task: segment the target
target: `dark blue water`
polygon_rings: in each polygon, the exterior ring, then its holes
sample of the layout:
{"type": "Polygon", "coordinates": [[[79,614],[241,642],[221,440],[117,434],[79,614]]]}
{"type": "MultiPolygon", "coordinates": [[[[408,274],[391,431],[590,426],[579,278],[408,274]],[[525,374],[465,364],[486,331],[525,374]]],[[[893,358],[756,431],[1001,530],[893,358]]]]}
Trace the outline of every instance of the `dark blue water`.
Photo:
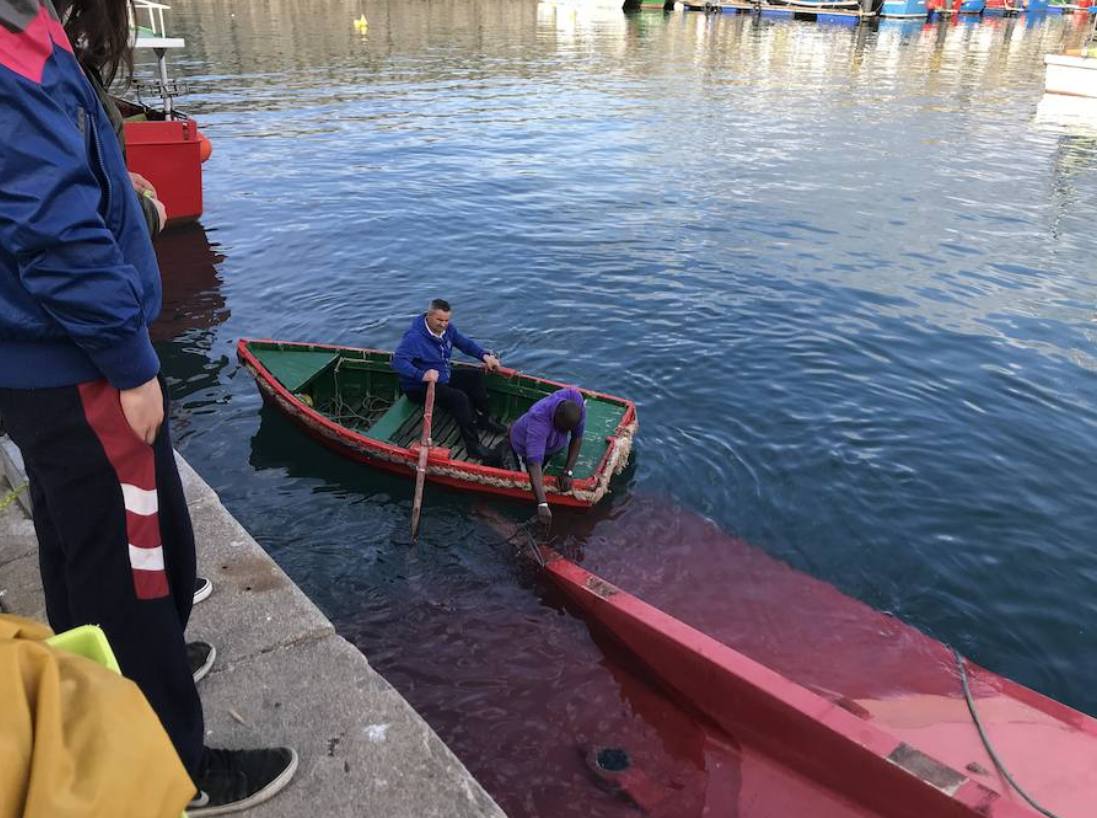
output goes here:
{"type": "MultiPolygon", "coordinates": [[[[216,146],[206,170],[203,229],[165,237],[160,246],[168,296],[160,347],[174,388],[179,446],[255,536],[434,725],[513,815],[563,815],[571,741],[591,725],[562,715],[577,698],[605,695],[613,712],[614,677],[588,631],[500,545],[473,499],[430,488],[421,544],[406,545],[410,485],[328,455],[267,410],[232,354],[236,337],[259,336],[389,347],[430,296],[455,303],[455,324],[501,352],[507,364],[636,399],[642,426],[633,469],[572,543],[596,565],[600,549],[635,548],[636,572],[608,578],[637,590],[683,514],[708,517],[720,528],[961,649],[982,664],[1096,715],[1097,521],[1097,282],[1092,221],[1097,195],[1097,129],[1042,101],[1043,54],[1079,42],[1084,31],[1074,19],[996,20],[955,25],[881,24],[878,29],[680,13],[637,13],[509,0],[400,2],[188,0],[171,12],[189,47],[175,66],[195,92],[186,101],[216,146]],[[559,764],[538,777],[522,759],[559,752],[559,764]],[[350,24],[363,11],[370,23],[364,38],[350,24]]],[[[610,796],[593,793],[576,815],[613,815],[610,796]]]]}

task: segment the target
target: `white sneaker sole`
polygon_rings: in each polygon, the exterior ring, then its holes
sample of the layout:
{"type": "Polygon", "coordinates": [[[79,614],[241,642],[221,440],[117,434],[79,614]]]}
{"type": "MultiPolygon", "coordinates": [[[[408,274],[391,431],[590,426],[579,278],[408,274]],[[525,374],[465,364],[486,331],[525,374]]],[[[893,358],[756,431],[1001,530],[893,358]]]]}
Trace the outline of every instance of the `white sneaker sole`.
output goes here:
{"type": "Polygon", "coordinates": [[[211,595],[213,587],[212,586],[212,582],[207,578],[204,585],[194,593],[193,600],[193,604],[196,604],[206,599],[211,595]]]}
{"type": "Polygon", "coordinates": [[[263,788],[245,799],[225,805],[204,807],[194,806],[187,807],[186,813],[189,818],[201,818],[205,816],[215,816],[229,814],[245,810],[255,806],[268,800],[285,788],[297,771],[299,761],[297,752],[290,747],[291,759],[285,770],[263,788]]]}
{"type": "Polygon", "coordinates": [[[195,670],[193,674],[193,679],[196,684],[206,676],[210,671],[216,659],[216,646],[210,645],[211,650],[204,663],[195,670]]]}

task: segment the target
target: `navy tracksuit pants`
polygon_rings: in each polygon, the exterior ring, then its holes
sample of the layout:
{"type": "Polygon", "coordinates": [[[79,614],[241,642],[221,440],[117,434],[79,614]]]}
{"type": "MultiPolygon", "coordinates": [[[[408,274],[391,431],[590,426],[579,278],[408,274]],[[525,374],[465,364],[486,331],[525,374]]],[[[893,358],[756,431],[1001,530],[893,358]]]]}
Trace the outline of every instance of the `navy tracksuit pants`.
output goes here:
{"type": "Polygon", "coordinates": [[[166,396],[164,425],[152,447],[136,437],[122,413],[118,391],[102,380],[68,387],[30,390],[0,389],[0,414],[11,437],[20,448],[27,467],[49,624],[58,632],[88,623],[102,626],[124,674],[138,685],[161,721],[192,777],[196,773],[203,748],[203,714],[185,651],[184,632],[192,607],[196,567],[194,537],[168,431],[166,396]]]}

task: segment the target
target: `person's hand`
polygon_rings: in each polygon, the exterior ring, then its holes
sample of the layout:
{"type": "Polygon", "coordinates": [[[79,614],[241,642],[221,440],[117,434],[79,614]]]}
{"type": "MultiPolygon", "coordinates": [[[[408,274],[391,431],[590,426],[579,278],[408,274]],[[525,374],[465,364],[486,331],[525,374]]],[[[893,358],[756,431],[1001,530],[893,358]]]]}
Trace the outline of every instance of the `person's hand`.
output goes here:
{"type": "Polygon", "coordinates": [[[565,493],[569,493],[572,487],[573,479],[570,475],[566,474],[561,474],[557,481],[560,492],[565,493]]]}
{"type": "Polygon", "coordinates": [[[539,504],[537,510],[537,518],[546,533],[548,532],[551,527],[552,521],[552,513],[547,503],[539,504]]]}
{"type": "Polygon", "coordinates": [[[149,196],[150,199],[158,215],[159,223],[159,228],[161,231],[165,227],[167,220],[167,216],[166,209],[162,202],[153,196],[149,196]]]}
{"type": "Polygon", "coordinates": [[[500,360],[495,355],[488,353],[484,355],[482,360],[488,372],[492,372],[496,371],[500,368],[501,364],[500,360]]]}
{"type": "Polygon", "coordinates": [[[119,392],[121,408],[124,416],[129,425],[138,438],[152,446],[164,418],[163,409],[163,397],[159,381],[155,377],[140,386],[119,392]]]}
{"type": "Polygon", "coordinates": [[[131,171],[129,174],[132,184],[136,192],[140,195],[151,195],[152,198],[156,198],[156,189],[145,177],[140,174],[131,171]]]}
{"type": "Polygon", "coordinates": [[[166,208],[162,202],[157,198],[157,193],[155,187],[143,175],[133,172],[129,172],[131,183],[139,196],[150,199],[157,213],[159,222],[159,229],[161,230],[166,226],[167,218],[166,208]]]}
{"type": "Polygon", "coordinates": [[[434,382],[438,381],[439,374],[437,370],[432,369],[425,371],[422,377],[422,382],[427,383],[434,382]]]}

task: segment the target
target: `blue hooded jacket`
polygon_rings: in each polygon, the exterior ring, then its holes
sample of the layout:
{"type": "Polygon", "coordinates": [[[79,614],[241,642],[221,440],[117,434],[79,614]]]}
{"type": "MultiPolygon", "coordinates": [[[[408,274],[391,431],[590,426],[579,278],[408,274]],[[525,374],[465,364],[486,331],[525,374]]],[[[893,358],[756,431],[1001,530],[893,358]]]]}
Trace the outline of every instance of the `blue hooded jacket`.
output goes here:
{"type": "Polygon", "coordinates": [[[51,0],[0,0],[0,207],[0,387],[24,389],[72,385],[105,377],[115,388],[129,389],[152,379],[160,364],[149,338],[148,326],[159,313],[161,302],[160,274],[146,224],[109,119],[78,63],[51,0]]]}
{"type": "Polygon", "coordinates": [[[463,335],[451,323],[439,339],[429,332],[425,322],[425,313],[415,318],[404,334],[394,354],[392,365],[399,375],[400,385],[405,392],[423,387],[422,378],[427,370],[434,369],[439,372],[438,383],[446,383],[450,380],[452,351],[454,347],[480,361],[487,353],[479,344],[463,335]]]}

